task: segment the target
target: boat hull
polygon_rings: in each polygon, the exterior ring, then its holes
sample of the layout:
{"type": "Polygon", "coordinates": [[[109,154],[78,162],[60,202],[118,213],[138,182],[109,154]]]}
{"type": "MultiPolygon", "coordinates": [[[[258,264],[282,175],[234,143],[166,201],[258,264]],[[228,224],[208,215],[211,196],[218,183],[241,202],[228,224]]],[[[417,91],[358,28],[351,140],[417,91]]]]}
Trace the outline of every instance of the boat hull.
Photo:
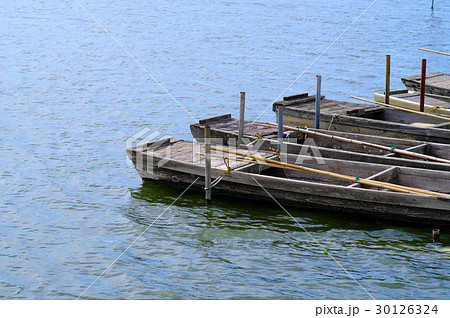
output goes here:
{"type": "MultiPolygon", "coordinates": [[[[248,164],[225,175],[222,180],[213,189],[213,195],[220,194],[258,200],[271,201],[277,200],[280,204],[299,208],[306,206],[325,209],[338,213],[345,212],[363,214],[378,218],[393,219],[418,223],[439,224],[439,225],[450,224],[450,200],[436,197],[377,190],[358,187],[349,187],[340,182],[333,184],[325,179],[309,180],[309,176],[304,176],[302,172],[288,178],[281,177],[282,169],[278,172],[271,168],[258,173],[258,164],[248,164]]],[[[137,169],[143,180],[168,184],[180,187],[186,187],[194,182],[193,187],[199,190],[204,189],[204,167],[200,164],[185,162],[173,158],[168,160],[160,155],[145,151],[139,154],[145,157],[142,164],[137,169]],[[160,160],[164,160],[164,165],[159,164],[160,160]]],[[[402,168],[406,170],[402,173],[411,180],[417,175],[418,182],[437,176],[442,179],[435,181],[450,180],[450,173],[444,172],[434,172],[420,169],[402,168]]],[[[325,164],[350,169],[355,164],[330,160],[325,164]]],[[[141,150],[134,148],[126,150],[134,163],[137,155],[141,150]]],[[[386,168],[386,166],[372,165],[366,168],[378,171],[386,168]]],[[[215,169],[211,172],[214,179],[219,176],[225,171],[215,169]]],[[[364,171],[364,165],[360,164],[359,170],[364,171]]]]}

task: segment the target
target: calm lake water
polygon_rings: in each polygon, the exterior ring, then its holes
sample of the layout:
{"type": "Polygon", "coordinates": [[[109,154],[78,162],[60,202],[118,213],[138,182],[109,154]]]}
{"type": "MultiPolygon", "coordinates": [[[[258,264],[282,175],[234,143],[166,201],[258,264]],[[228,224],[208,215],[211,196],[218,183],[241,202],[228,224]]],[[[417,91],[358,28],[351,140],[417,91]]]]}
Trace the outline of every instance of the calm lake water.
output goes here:
{"type": "MultiPolygon", "coordinates": [[[[229,112],[237,116],[240,91],[247,91],[247,118],[273,121],[271,105],[300,74],[304,73],[284,95],[315,91],[315,74],[322,74],[323,94],[332,99],[350,100],[350,94],[371,98],[373,92],[383,90],[385,54],[392,54],[392,88],[401,89],[400,77],[420,73],[421,58],[428,58],[428,70],[450,72],[450,58],[419,51],[418,46],[450,52],[450,7],[448,1],[435,1],[435,11],[430,11],[430,0],[406,1],[377,0],[310,68],[312,62],[373,2],[344,0],[294,1],[104,1],[78,0],[91,17],[74,1],[0,1],[0,62],[2,73],[0,80],[0,298],[19,299],[76,299],[122,252],[127,251],[83,294],[82,299],[364,299],[371,298],[277,205],[215,197],[213,207],[205,207],[202,193],[189,191],[167,210],[181,191],[153,184],[143,184],[132,166],[126,163],[126,139],[145,128],[180,138],[191,139],[188,126],[200,118],[229,112]],[[91,18],[96,19],[177,100],[178,104],[91,18]],[[146,232],[141,234],[166,208],[165,213],[146,232]]],[[[440,244],[431,244],[431,227],[408,226],[308,210],[300,206],[290,212],[373,297],[378,299],[405,298],[409,299],[450,298],[449,270],[450,236],[443,228],[440,244]]]]}

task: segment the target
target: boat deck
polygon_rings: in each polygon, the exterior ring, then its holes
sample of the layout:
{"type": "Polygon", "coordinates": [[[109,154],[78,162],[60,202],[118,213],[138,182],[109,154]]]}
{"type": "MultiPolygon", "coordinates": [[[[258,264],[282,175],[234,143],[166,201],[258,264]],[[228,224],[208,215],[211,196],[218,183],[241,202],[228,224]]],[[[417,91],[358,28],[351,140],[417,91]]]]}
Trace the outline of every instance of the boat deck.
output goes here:
{"type": "MultiPolygon", "coordinates": [[[[146,179],[152,179],[151,174],[154,168],[159,168],[170,162],[177,162],[185,164],[189,164],[199,166],[205,166],[205,149],[203,144],[194,142],[171,138],[164,139],[127,149],[127,152],[131,160],[139,165],[138,170],[142,170],[141,178],[146,179]],[[152,157],[152,162],[147,159],[152,157]]],[[[223,172],[230,168],[237,171],[252,172],[259,172],[266,168],[242,160],[242,158],[232,154],[228,154],[219,150],[223,148],[219,145],[211,145],[218,150],[212,149],[211,154],[211,170],[219,172],[223,172]]],[[[265,158],[274,158],[278,157],[273,151],[264,151],[258,150],[257,154],[265,158]]],[[[239,152],[250,154],[252,150],[246,149],[240,149],[239,152]]]]}
{"type": "MultiPolygon", "coordinates": [[[[450,172],[427,170],[376,164],[372,164],[325,158],[320,162],[313,160],[308,156],[286,155],[287,163],[300,164],[306,168],[294,171],[278,165],[269,167],[254,162],[243,162],[242,159],[233,160],[230,155],[213,149],[211,177],[218,180],[213,190],[214,194],[225,194],[243,198],[268,201],[272,202],[274,198],[282,204],[290,206],[306,206],[331,209],[335,212],[361,213],[377,217],[410,220],[415,222],[439,224],[450,223],[450,198],[445,194],[450,192],[450,172]],[[401,193],[405,190],[398,191],[401,186],[437,192],[432,196],[419,193],[401,193]],[[223,155],[230,158],[230,164],[224,164],[223,155]],[[229,167],[234,169],[227,174],[223,174],[229,167]],[[390,185],[377,183],[374,181],[387,182],[390,185]],[[369,181],[360,182],[361,177],[369,181]]],[[[205,170],[202,153],[203,145],[176,139],[167,139],[127,149],[127,153],[143,180],[163,183],[178,187],[190,186],[203,191],[205,185],[204,178],[205,170]]],[[[261,156],[276,158],[273,152],[260,152],[261,156]]],[[[232,147],[228,149],[244,152],[251,151],[232,147]]]]}
{"type": "MultiPolygon", "coordinates": [[[[425,80],[425,92],[427,93],[446,96],[450,96],[450,74],[447,74],[439,72],[427,72],[425,80]]],[[[410,90],[416,91],[420,91],[421,73],[416,75],[408,76],[401,79],[405,86],[410,90]]]]}
{"type": "MultiPolygon", "coordinates": [[[[236,137],[238,134],[238,130],[239,120],[231,117],[231,113],[219,116],[200,120],[198,124],[192,124],[190,127],[193,136],[199,141],[203,138],[203,134],[204,125],[209,125],[211,129],[211,137],[221,140],[220,144],[229,145],[236,145],[236,137]],[[232,137],[229,135],[235,135],[232,137]]],[[[253,138],[258,135],[267,138],[273,138],[277,136],[277,129],[254,125],[252,121],[244,121],[244,137],[249,137],[253,138]]],[[[214,140],[214,143],[219,143],[219,140],[214,140]]]]}
{"type": "MultiPolygon", "coordinates": [[[[343,115],[363,117],[372,116],[376,114],[382,113],[385,111],[382,107],[378,106],[350,102],[331,100],[325,99],[325,96],[321,96],[321,103],[320,107],[322,113],[326,113],[338,115],[343,115]]],[[[316,96],[314,95],[309,96],[308,93],[304,93],[296,95],[284,97],[283,101],[278,101],[273,104],[273,111],[275,111],[278,106],[293,108],[300,108],[306,111],[315,111],[315,104],[316,96]]]]}

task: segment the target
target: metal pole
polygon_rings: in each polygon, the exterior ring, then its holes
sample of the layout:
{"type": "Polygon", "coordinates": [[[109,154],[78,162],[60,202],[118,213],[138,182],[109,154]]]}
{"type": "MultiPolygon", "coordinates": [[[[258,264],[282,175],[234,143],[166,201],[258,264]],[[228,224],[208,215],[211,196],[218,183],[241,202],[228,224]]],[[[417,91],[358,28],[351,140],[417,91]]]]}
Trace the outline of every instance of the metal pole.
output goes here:
{"type": "Polygon", "coordinates": [[[426,59],[422,59],[421,79],[420,90],[420,112],[424,112],[425,93],[425,89],[426,73],[426,59]]]}
{"type": "Polygon", "coordinates": [[[242,144],[242,139],[244,132],[244,122],[245,102],[245,92],[240,92],[240,102],[239,121],[238,140],[238,146],[242,144]]]}
{"type": "Polygon", "coordinates": [[[385,104],[389,104],[390,90],[390,55],[386,55],[386,64],[385,83],[385,104]]]}
{"type": "Polygon", "coordinates": [[[315,113],[315,127],[316,129],[320,129],[320,112],[321,92],[321,77],[322,76],[318,75],[316,77],[316,94],[315,113]]]}
{"type": "Polygon", "coordinates": [[[439,242],[440,240],[440,230],[438,229],[434,229],[433,228],[432,233],[433,242],[439,242]]]}
{"type": "Polygon", "coordinates": [[[282,152],[283,146],[283,108],[282,106],[278,106],[277,111],[278,133],[277,135],[278,139],[278,151],[281,152],[282,152]]]}
{"type": "Polygon", "coordinates": [[[210,205],[211,203],[211,148],[210,139],[211,135],[210,130],[210,126],[206,125],[204,129],[205,149],[205,195],[206,205],[210,205]]]}

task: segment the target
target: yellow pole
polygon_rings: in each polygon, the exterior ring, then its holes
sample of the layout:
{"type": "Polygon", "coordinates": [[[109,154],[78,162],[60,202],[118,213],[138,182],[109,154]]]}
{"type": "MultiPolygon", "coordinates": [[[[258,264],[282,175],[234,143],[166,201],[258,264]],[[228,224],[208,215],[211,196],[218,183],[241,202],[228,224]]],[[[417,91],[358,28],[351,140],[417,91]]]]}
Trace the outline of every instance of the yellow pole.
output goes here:
{"type": "Polygon", "coordinates": [[[420,50],[433,53],[439,54],[447,56],[450,56],[450,54],[448,53],[441,52],[427,49],[421,48],[418,49],[420,50]]]}
{"type": "MultiPolygon", "coordinates": [[[[315,136],[318,136],[333,139],[351,143],[366,146],[384,150],[409,156],[421,159],[429,160],[444,163],[450,164],[450,160],[448,160],[432,156],[422,154],[409,151],[381,145],[347,138],[338,136],[321,133],[316,131],[312,131],[305,129],[288,126],[284,125],[282,129],[298,132],[315,136]]],[[[274,123],[267,122],[266,124],[258,124],[256,125],[267,127],[275,127],[274,123]]]]}
{"type": "MultiPolygon", "coordinates": [[[[235,154],[244,157],[249,157],[258,161],[262,161],[275,164],[281,167],[285,167],[289,169],[294,170],[311,173],[332,177],[344,180],[351,182],[359,183],[375,187],[378,187],[399,192],[419,194],[431,196],[442,197],[450,198],[450,195],[444,194],[426,190],[419,189],[403,186],[377,181],[359,178],[337,173],[325,171],[317,169],[292,164],[284,163],[257,155],[253,155],[245,153],[224,149],[213,147],[211,147],[212,150],[219,151],[227,153],[235,154]]],[[[261,162],[256,162],[259,164],[261,162]]]]}

